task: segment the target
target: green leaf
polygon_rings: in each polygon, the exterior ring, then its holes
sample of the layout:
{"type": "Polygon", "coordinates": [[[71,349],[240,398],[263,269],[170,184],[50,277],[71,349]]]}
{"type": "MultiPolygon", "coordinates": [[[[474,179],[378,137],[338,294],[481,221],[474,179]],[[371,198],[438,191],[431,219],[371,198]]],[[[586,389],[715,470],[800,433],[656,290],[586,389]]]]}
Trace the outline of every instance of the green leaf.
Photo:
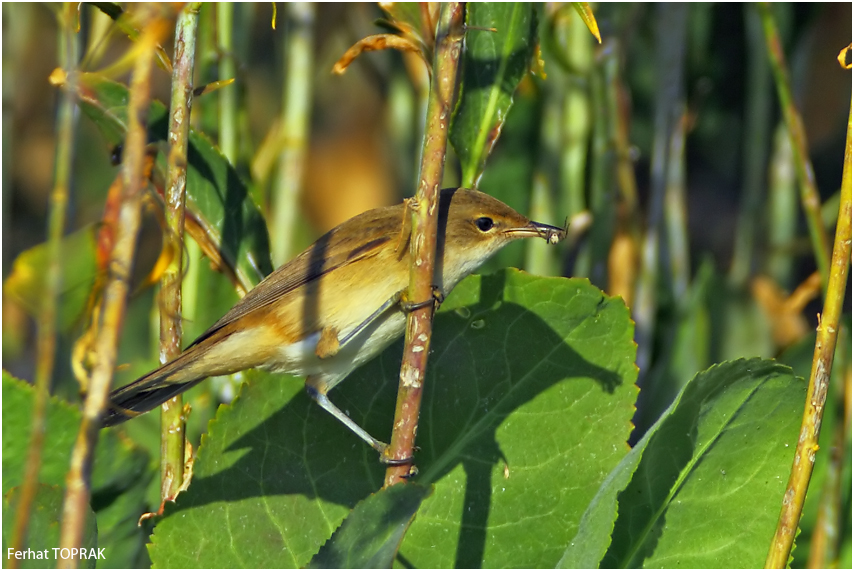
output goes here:
{"type": "Polygon", "coordinates": [[[631,482],[619,496],[619,515],[615,524],[610,548],[602,561],[601,567],[672,567],[707,568],[762,567],[774,531],[795,449],[806,386],[789,368],[772,361],[758,359],[740,360],[719,364],[696,376],[685,388],[665,420],[657,424],[631,482]]]}
{"type": "MultiPolygon", "coordinates": [[[[26,545],[18,552],[21,558],[15,558],[20,568],[31,568],[40,569],[56,567],[62,560],[62,552],[53,551],[60,546],[60,523],[62,519],[64,496],[64,488],[43,484],[38,484],[30,515],[26,545]]],[[[98,549],[98,536],[94,512],[87,506],[81,547],[85,549],[87,557],[79,561],[79,567],[93,569],[96,565],[98,549]]],[[[3,505],[3,548],[4,558],[8,554],[17,508],[21,488],[16,487],[4,492],[3,505]]]]}
{"type": "MultiPolygon", "coordinates": [[[[418,433],[417,482],[435,484],[435,493],[423,503],[402,544],[401,556],[416,567],[482,566],[537,567],[556,564],[602,481],[626,453],[636,395],[633,326],[622,300],[607,297],[584,279],[540,278],[511,269],[488,277],[472,276],[461,283],[446,300],[436,320],[418,433]]],[[[155,529],[150,552],[156,567],[302,567],[307,563],[361,499],[382,487],[384,470],[374,451],[308,398],[299,379],[253,373],[233,405],[221,407],[200,447],[192,485],[155,529]]],[[[392,423],[401,351],[399,342],[354,373],[331,393],[331,399],[371,434],[387,440],[392,423]]]]}
{"type": "Polygon", "coordinates": [[[430,488],[414,484],[403,484],[380,490],[357,505],[331,538],[311,561],[309,568],[336,568],[343,569],[366,568],[391,568],[403,537],[421,503],[431,492],[430,488]]]}
{"type": "MultiPolygon", "coordinates": [[[[88,226],[64,237],[61,242],[61,279],[62,287],[58,301],[58,322],[60,330],[66,331],[72,326],[83,312],[96,276],[97,268],[95,246],[95,226],[88,226]]],[[[48,244],[42,243],[19,254],[13,263],[12,270],[4,283],[4,293],[23,307],[33,317],[39,317],[42,304],[46,296],[46,270],[48,266],[48,244]]]]}
{"type": "MultiPolygon", "coordinates": [[[[214,144],[205,136],[191,129],[188,153],[187,190],[188,230],[207,252],[209,247],[219,252],[224,264],[234,272],[241,287],[247,291],[272,271],[267,228],[262,214],[249,195],[246,187],[235,170],[214,144]]],[[[93,120],[110,145],[115,146],[123,143],[127,129],[126,120],[128,90],[126,86],[106,79],[94,73],[81,73],[78,77],[79,103],[83,112],[93,120]]],[[[152,101],[148,119],[149,138],[151,142],[165,144],[168,130],[168,115],[166,107],[160,102],[152,101]]],[[[157,167],[161,173],[160,179],[165,181],[165,162],[161,158],[157,167]]]]}
{"type": "Polygon", "coordinates": [[[569,544],[557,567],[562,568],[597,568],[611,541],[611,535],[617,515],[617,496],[625,489],[635,472],[648,443],[660,424],[675,406],[675,402],[663,416],[644,436],[620,462],[608,476],[587,508],[580,521],[578,532],[569,544]]]}
{"type": "Polygon", "coordinates": [[[499,136],[517,86],[529,68],[536,40],[536,21],[533,5],[526,3],[469,3],[466,10],[466,47],[463,59],[463,73],[459,97],[450,132],[450,138],[462,166],[462,187],[476,187],[485,166],[486,160],[499,136]]]}
{"type": "MultiPolygon", "coordinates": [[[[104,553],[107,559],[98,562],[105,567],[127,566],[133,563],[144,542],[143,532],[136,525],[137,518],[144,512],[143,495],[152,475],[148,455],[116,430],[101,431],[95,454],[95,461],[92,476],[92,502],[101,526],[99,545],[107,548],[104,553]]],[[[34,387],[14,378],[4,371],[2,381],[2,410],[3,440],[2,473],[4,493],[21,485],[30,440],[34,395],[34,387]]],[[[72,452],[81,420],[81,413],[75,406],[50,396],[46,412],[45,438],[38,481],[43,485],[64,486],[72,452]]],[[[15,518],[4,508],[4,522],[15,518]]],[[[59,546],[56,542],[43,547],[59,546]]]]}
{"type": "Polygon", "coordinates": [[[572,6],[577,12],[587,27],[590,32],[597,40],[601,45],[601,37],[599,31],[598,25],[590,7],[588,2],[571,2],[572,6]]]}

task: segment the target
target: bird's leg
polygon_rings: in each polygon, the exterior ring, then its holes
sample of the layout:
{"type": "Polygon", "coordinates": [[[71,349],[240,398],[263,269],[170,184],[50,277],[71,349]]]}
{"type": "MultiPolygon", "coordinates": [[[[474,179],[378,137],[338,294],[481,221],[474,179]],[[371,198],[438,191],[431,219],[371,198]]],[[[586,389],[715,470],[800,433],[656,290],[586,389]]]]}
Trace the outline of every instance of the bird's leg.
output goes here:
{"type": "Polygon", "coordinates": [[[399,302],[402,310],[406,313],[409,313],[432,304],[435,312],[439,307],[445,298],[445,294],[439,286],[432,285],[432,295],[430,299],[417,302],[411,302],[407,300],[404,292],[399,293],[400,298],[399,302]]]}
{"type": "Polygon", "coordinates": [[[367,443],[380,454],[380,462],[391,465],[403,465],[411,462],[411,458],[399,459],[392,459],[387,456],[388,445],[373,437],[329,400],[325,384],[318,376],[312,375],[306,378],[306,389],[311,398],[324,409],[331,414],[367,443]]]}

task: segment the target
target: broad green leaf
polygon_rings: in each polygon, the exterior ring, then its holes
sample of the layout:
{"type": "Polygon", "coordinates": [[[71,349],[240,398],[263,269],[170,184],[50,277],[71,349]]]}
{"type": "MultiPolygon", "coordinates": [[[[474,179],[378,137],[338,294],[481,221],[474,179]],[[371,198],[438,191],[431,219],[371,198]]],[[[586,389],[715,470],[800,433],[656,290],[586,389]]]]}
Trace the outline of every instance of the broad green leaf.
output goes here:
{"type": "Polygon", "coordinates": [[[466,47],[463,58],[463,72],[459,97],[450,132],[450,139],[460,160],[462,171],[461,186],[475,188],[485,167],[486,160],[499,136],[518,84],[528,69],[536,41],[536,21],[533,5],[526,3],[469,3],[466,10],[466,47]]]}
{"type": "MultiPolygon", "coordinates": [[[[485,277],[471,276],[454,290],[437,316],[419,426],[416,481],[435,485],[435,493],[423,503],[403,542],[400,555],[416,567],[478,566],[527,567],[555,566],[576,530],[582,514],[605,478],[626,453],[636,393],[633,328],[623,301],[607,297],[583,279],[539,278],[512,270],[485,277]]],[[[382,486],[384,470],[373,450],[308,398],[299,379],[254,373],[233,405],[220,408],[199,451],[192,485],[156,528],[149,551],[157,567],[305,567],[348,514],[363,499],[382,486]]],[[[373,435],[384,440],[390,436],[401,351],[399,343],[357,371],[330,395],[333,401],[373,435]]]]}
{"type": "MultiPolygon", "coordinates": [[[[61,290],[57,307],[59,328],[64,331],[71,327],[84,311],[90,291],[95,280],[97,267],[96,258],[95,228],[90,226],[63,237],[61,244],[61,290]]],[[[4,293],[21,305],[31,316],[38,317],[46,292],[45,282],[48,264],[48,244],[42,243],[19,254],[13,263],[12,270],[4,283],[4,293]]]]}
{"type": "Polygon", "coordinates": [[[414,484],[403,484],[380,490],[357,505],[331,538],[311,561],[309,568],[391,568],[403,537],[421,503],[431,492],[430,488],[414,484]]]}
{"type": "MultiPolygon", "coordinates": [[[[238,174],[219,150],[207,137],[191,129],[188,153],[187,188],[188,231],[207,253],[211,250],[218,253],[226,267],[233,271],[239,284],[246,292],[272,271],[267,230],[262,214],[252,200],[238,174]]],[[[125,138],[128,95],[127,87],[92,73],[80,73],[77,79],[81,109],[89,116],[112,146],[122,144],[125,138]]],[[[149,141],[165,144],[168,128],[168,111],[162,103],[153,100],[148,114],[149,141]]],[[[165,181],[165,162],[160,160],[157,167],[161,173],[160,179],[165,181]]]]}
{"type": "MultiPolygon", "coordinates": [[[[146,509],[143,500],[145,489],[153,474],[149,465],[149,457],[127,439],[122,437],[120,431],[110,430],[100,432],[92,476],[92,504],[96,509],[101,528],[99,545],[107,548],[104,553],[107,559],[99,561],[99,565],[107,568],[133,565],[144,541],[142,531],[136,525],[137,519],[146,509]]],[[[2,386],[2,409],[3,439],[2,472],[4,493],[22,484],[30,438],[34,388],[3,371],[2,386]]],[[[51,396],[47,404],[45,434],[39,478],[40,485],[64,486],[72,451],[81,419],[79,408],[51,396]]],[[[4,508],[4,522],[15,518],[4,508]]]]}
{"type": "MultiPolygon", "coordinates": [[[[13,557],[21,568],[31,568],[40,569],[57,567],[63,559],[63,552],[54,550],[60,546],[60,523],[62,519],[64,495],[63,487],[39,484],[32,505],[26,544],[23,550],[17,552],[18,557],[13,557]]],[[[81,547],[86,550],[86,558],[79,561],[79,567],[92,569],[96,567],[97,558],[98,536],[94,512],[87,505],[81,547]]],[[[12,514],[16,513],[21,489],[17,487],[4,492],[3,503],[3,547],[4,559],[9,553],[15,518],[12,514]]]]}
{"type": "Polygon", "coordinates": [[[605,480],[583,515],[576,535],[568,545],[564,554],[556,567],[560,568],[597,568],[611,541],[611,535],[617,515],[617,496],[625,489],[635,472],[648,443],[660,424],[670,413],[675,406],[675,402],[664,414],[657,424],[653,426],[612,471],[605,480]]]}
{"type": "Polygon", "coordinates": [[[664,567],[723,568],[762,567],[775,529],[796,444],[806,385],[789,368],[770,360],[744,359],[717,365],[697,375],[680,394],[676,405],[651,437],[631,482],[619,496],[619,514],[615,524],[610,547],[601,563],[601,567],[664,567]]]}

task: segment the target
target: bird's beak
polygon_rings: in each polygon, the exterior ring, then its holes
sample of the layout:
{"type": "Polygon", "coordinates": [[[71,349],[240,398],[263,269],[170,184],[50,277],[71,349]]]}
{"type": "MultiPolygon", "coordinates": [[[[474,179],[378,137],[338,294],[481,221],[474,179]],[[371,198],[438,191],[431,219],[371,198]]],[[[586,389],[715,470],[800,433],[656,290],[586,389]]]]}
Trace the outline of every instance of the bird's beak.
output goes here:
{"type": "Polygon", "coordinates": [[[551,244],[555,244],[564,239],[567,233],[567,226],[561,228],[537,222],[531,221],[526,226],[507,229],[504,233],[512,238],[516,238],[539,237],[544,239],[551,244]]]}

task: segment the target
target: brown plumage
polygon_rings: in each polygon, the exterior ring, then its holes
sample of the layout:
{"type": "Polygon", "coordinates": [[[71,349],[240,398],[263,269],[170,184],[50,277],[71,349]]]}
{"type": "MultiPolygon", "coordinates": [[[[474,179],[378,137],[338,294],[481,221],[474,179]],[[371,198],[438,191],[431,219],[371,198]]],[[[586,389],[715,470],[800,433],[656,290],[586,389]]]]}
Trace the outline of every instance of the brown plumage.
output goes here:
{"type": "MultiPolygon", "coordinates": [[[[112,403],[104,418],[104,426],[112,426],[154,408],[209,376],[225,375],[249,368],[262,368],[306,376],[307,389],[320,404],[378,450],[385,446],[362,430],[327,399],[326,393],[358,366],[373,357],[404,332],[405,315],[398,302],[409,281],[409,216],[403,204],[362,213],[328,232],[298,256],[269,275],[174,360],[109,395],[112,403]]],[[[436,273],[433,283],[445,294],[505,244],[520,237],[541,237],[551,242],[563,237],[566,230],[532,222],[496,199],[474,190],[445,188],[440,194],[436,273]]]]}

